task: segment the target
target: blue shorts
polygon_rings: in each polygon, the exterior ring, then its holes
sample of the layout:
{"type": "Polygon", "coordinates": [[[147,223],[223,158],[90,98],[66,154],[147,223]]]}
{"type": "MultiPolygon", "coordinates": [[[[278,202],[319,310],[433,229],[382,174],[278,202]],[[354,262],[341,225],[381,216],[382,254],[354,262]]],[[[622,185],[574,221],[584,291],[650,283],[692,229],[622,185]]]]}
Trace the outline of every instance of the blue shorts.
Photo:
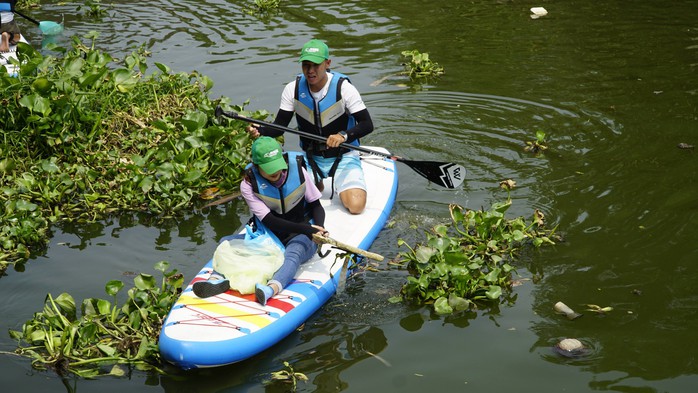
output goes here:
{"type": "MultiPolygon", "coordinates": [[[[364,175],[360,160],[359,153],[355,151],[351,151],[344,154],[336,170],[334,177],[334,185],[336,193],[340,193],[348,189],[361,189],[366,191],[366,184],[364,175]]],[[[335,157],[327,158],[315,155],[313,158],[322,172],[323,178],[326,177],[335,161],[335,157]]]]}

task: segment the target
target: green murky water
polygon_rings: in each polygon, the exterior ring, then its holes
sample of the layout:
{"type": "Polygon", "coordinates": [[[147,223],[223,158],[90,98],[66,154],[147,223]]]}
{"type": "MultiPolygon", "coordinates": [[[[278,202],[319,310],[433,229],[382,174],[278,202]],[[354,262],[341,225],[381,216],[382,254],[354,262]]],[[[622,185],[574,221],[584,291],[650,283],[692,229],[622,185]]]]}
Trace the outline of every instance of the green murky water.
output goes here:
{"type": "MultiPolygon", "coordinates": [[[[265,353],[237,365],[159,377],[134,371],[129,377],[63,381],[53,374],[33,371],[25,359],[0,356],[0,378],[10,391],[141,392],[189,392],[282,391],[261,385],[267,374],[288,361],[311,378],[299,391],[383,391],[420,392],[437,387],[443,391],[502,392],[614,391],[631,392],[689,392],[698,384],[694,331],[698,320],[698,267],[698,156],[691,150],[677,149],[677,143],[698,144],[698,1],[593,2],[583,1],[524,3],[512,1],[434,2],[415,1],[325,2],[282,1],[282,13],[263,20],[242,13],[249,2],[159,0],[151,2],[116,1],[106,17],[96,20],[76,15],[74,4],[47,4],[31,14],[38,19],[66,19],[66,33],[56,41],[67,42],[70,35],[100,31],[99,46],[117,56],[144,42],[153,53],[152,59],[180,71],[197,70],[215,80],[214,94],[230,96],[235,103],[250,99],[250,108],[276,111],[282,86],[300,71],[296,59],[299,46],[312,36],[327,40],[332,50],[334,68],[352,77],[373,115],[376,129],[363,143],[386,146],[394,153],[411,159],[461,162],[469,170],[465,186],[457,192],[436,188],[404,166],[400,167],[400,189],[392,217],[395,224],[381,233],[371,250],[392,257],[398,252],[397,237],[413,242],[422,236],[409,225],[426,226],[447,219],[449,202],[476,209],[506,197],[497,186],[504,178],[517,181],[511,215],[528,215],[538,208],[564,234],[565,242],[523,257],[517,271],[525,279],[515,290],[515,301],[492,310],[445,318],[385,301],[399,290],[405,276],[397,271],[370,272],[354,279],[348,292],[333,299],[299,331],[265,353]],[[401,51],[414,49],[427,53],[447,71],[441,80],[410,90],[400,76],[401,51]],[[591,349],[585,358],[569,359],[556,356],[549,348],[563,337],[577,337],[591,349]],[[534,139],[535,130],[545,131],[551,149],[538,158],[523,151],[523,143],[534,139]],[[586,314],[574,322],[554,314],[551,307],[559,300],[586,314]],[[608,316],[583,311],[586,303],[615,307],[608,316]],[[528,16],[532,6],[544,6],[550,14],[535,21],[528,16]]],[[[129,216],[84,227],[58,227],[46,254],[29,261],[24,271],[10,271],[0,281],[2,328],[17,329],[41,307],[46,293],[70,292],[76,299],[104,296],[103,283],[134,271],[152,272],[152,264],[165,259],[190,278],[211,255],[218,238],[237,229],[249,214],[243,204],[231,203],[215,210],[193,213],[182,220],[160,222],[129,216]]],[[[23,31],[37,47],[42,44],[38,29],[24,22],[23,31]]],[[[0,349],[12,350],[14,342],[0,336],[0,349]]]]}

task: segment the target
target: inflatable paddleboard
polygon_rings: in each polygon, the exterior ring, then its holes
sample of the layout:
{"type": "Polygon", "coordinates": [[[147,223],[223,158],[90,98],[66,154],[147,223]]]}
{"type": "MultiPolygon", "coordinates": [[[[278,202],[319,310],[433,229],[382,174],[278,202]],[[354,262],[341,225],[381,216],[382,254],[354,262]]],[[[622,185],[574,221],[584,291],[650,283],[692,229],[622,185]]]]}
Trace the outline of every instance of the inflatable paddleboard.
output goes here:
{"type": "MultiPolygon", "coordinates": [[[[17,60],[17,45],[11,45],[9,52],[0,53],[0,65],[5,67],[9,75],[16,76],[18,71],[18,67],[14,64],[12,64],[11,59],[17,60]]],[[[20,35],[20,42],[28,43],[24,37],[24,36],[20,35]]]]}
{"type": "MultiPolygon", "coordinates": [[[[312,315],[336,292],[343,264],[343,258],[336,258],[336,254],[345,252],[332,248],[328,245],[323,245],[322,249],[331,253],[322,259],[317,255],[301,266],[292,283],[263,306],[255,301],[254,294],[242,295],[238,291],[230,290],[220,295],[204,298],[197,297],[191,289],[194,283],[208,279],[212,271],[212,259],[208,261],[181,294],[165,321],[160,334],[159,349],[165,360],[183,369],[223,366],[247,359],[267,349],[286,337],[301,325],[312,315]]],[[[398,184],[395,162],[380,156],[373,156],[362,153],[362,164],[367,185],[367,206],[361,215],[351,215],[341,204],[339,196],[329,199],[332,187],[330,179],[326,179],[322,200],[326,213],[325,226],[332,239],[367,251],[386,223],[395,200],[398,184]]],[[[373,150],[388,153],[385,149],[372,147],[373,150]]]]}

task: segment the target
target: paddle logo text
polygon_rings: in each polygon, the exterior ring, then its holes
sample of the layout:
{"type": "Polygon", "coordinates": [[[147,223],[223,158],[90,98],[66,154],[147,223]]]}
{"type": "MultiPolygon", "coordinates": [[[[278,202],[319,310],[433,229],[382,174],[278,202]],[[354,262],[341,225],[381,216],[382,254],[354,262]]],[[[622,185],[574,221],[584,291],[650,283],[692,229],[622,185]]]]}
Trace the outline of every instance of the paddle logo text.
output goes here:
{"type": "Polygon", "coordinates": [[[453,188],[457,187],[462,183],[464,175],[465,169],[463,166],[456,164],[452,163],[448,163],[441,166],[440,168],[443,174],[441,177],[442,183],[449,186],[449,188],[453,188]]]}

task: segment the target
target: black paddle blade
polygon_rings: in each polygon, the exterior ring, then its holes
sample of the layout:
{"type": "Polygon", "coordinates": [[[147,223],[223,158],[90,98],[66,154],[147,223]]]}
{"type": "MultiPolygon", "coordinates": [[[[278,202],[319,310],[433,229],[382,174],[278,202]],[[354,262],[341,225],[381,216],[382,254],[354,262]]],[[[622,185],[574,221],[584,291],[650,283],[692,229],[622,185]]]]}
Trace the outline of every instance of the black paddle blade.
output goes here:
{"type": "Polygon", "coordinates": [[[465,168],[459,164],[428,161],[412,161],[402,159],[401,162],[403,162],[425,178],[434,183],[446,188],[452,189],[457,188],[463,183],[465,176],[465,168]]]}

